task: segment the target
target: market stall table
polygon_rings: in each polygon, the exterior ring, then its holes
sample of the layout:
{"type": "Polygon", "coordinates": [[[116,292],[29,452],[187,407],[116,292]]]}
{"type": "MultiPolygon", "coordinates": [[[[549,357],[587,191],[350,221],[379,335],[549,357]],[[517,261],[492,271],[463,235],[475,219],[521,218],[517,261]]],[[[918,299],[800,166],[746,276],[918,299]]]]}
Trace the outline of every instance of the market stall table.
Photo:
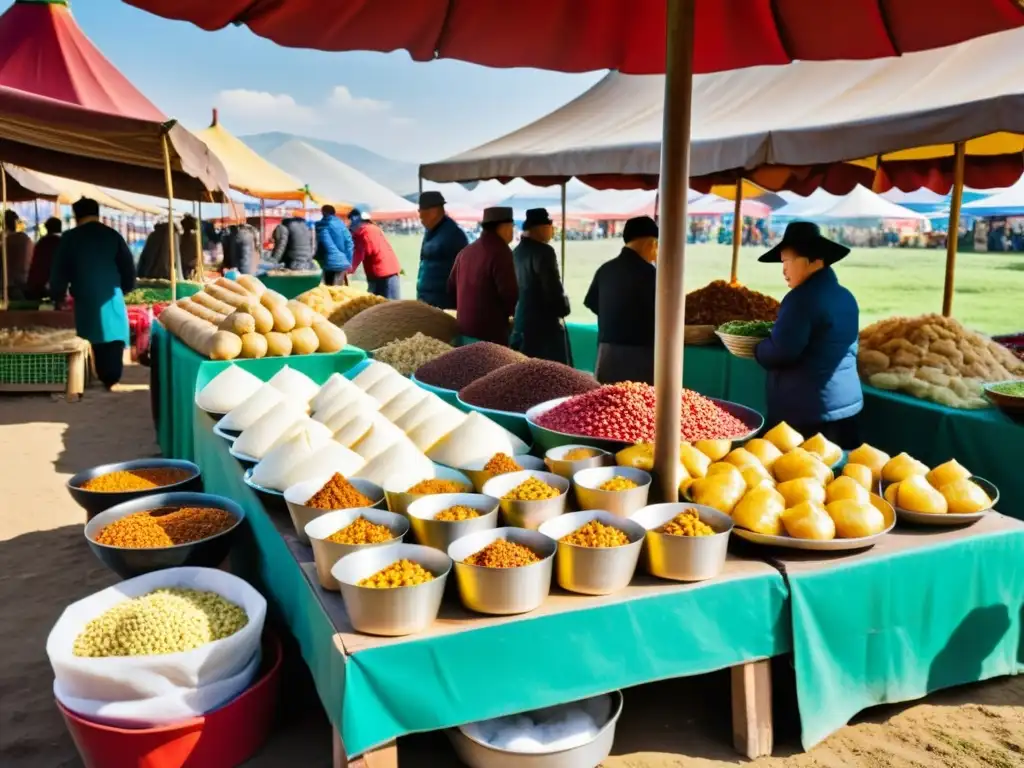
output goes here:
{"type": "Polygon", "coordinates": [[[994,512],[971,526],[951,529],[898,527],[871,550],[838,558],[822,558],[819,553],[777,552],[774,562],[783,569],[789,586],[796,681],[804,748],[808,749],[842,726],[859,712],[874,705],[914,700],[936,690],[1024,672],[1024,523],[994,512]]]}
{"type": "Polygon", "coordinates": [[[333,372],[345,372],[366,358],[364,350],[349,346],[336,353],[323,353],[257,359],[238,359],[231,361],[211,361],[197,353],[165,330],[157,321],[151,328],[151,400],[159,445],[164,457],[193,460],[193,415],[195,393],[219,372],[229,365],[235,364],[266,380],[286,365],[308,375],[316,381],[325,381],[333,372]]]}
{"type": "Polygon", "coordinates": [[[249,556],[233,565],[258,578],[298,641],[330,719],[340,733],[349,756],[388,746],[397,737],[564,702],[660,679],[698,674],[734,667],[734,692],[747,691],[747,701],[735,701],[741,748],[755,755],[770,749],[771,729],[763,710],[770,697],[760,686],[769,685],[767,658],[788,651],[791,646],[785,614],[785,589],[779,572],[762,562],[729,558],[723,576],[703,583],[682,584],[638,576],[625,592],[605,597],[584,597],[555,590],[541,609],[520,617],[485,617],[468,613],[449,597],[434,628],[425,633],[403,638],[375,638],[353,632],[339,594],[326,592],[318,584],[310,549],[298,543],[286,513],[269,512],[242,479],[241,466],[229,455],[227,442],[211,433],[212,417],[196,411],[195,459],[203,468],[207,491],[234,499],[246,508],[248,527],[237,549],[249,556]],[[529,657],[529,664],[515,665],[506,662],[529,657]],[[538,648],[546,653],[523,653],[538,648]]]}

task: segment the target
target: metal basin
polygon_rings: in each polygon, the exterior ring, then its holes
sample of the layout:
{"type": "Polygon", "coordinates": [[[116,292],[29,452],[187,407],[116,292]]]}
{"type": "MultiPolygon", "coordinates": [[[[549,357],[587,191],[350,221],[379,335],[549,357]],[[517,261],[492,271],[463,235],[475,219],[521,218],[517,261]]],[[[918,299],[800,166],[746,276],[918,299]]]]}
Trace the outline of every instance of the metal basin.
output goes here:
{"type": "MultiPolygon", "coordinates": [[[[306,506],[306,502],[334,475],[330,475],[305,481],[294,485],[285,490],[284,498],[299,541],[308,545],[310,541],[305,532],[306,525],[321,516],[334,510],[327,510],[306,506]]],[[[383,509],[385,497],[384,490],[372,482],[359,478],[346,478],[356,490],[372,500],[372,507],[383,509]]]]}
{"type": "Polygon", "coordinates": [[[609,756],[613,745],[616,725],[623,709],[623,695],[619,690],[579,702],[593,715],[596,722],[603,723],[595,737],[588,743],[569,749],[556,752],[530,754],[514,752],[492,746],[478,738],[465,726],[448,730],[447,734],[461,761],[472,768],[596,768],[609,756]]]}
{"type": "Polygon", "coordinates": [[[102,465],[84,470],[74,475],[67,481],[66,486],[74,501],[86,511],[87,520],[104,511],[120,504],[143,497],[172,492],[201,492],[203,488],[200,468],[192,462],[176,459],[146,458],[102,465]],[[142,469],[180,469],[188,472],[190,476],[179,482],[144,490],[117,492],[101,492],[85,490],[81,486],[88,481],[100,476],[114,472],[142,469]]]}
{"type": "Polygon", "coordinates": [[[633,513],[647,505],[652,478],[649,472],[631,467],[616,466],[612,467],[601,467],[580,471],[573,476],[573,483],[579,507],[584,510],[595,509],[606,510],[621,517],[628,517],[633,513]],[[620,491],[601,490],[599,486],[617,476],[633,481],[637,487],[620,491]]]}
{"type": "Polygon", "coordinates": [[[124,502],[94,516],[85,526],[84,535],[91,549],[101,562],[124,579],[155,571],[180,566],[218,567],[228,555],[238,527],[245,518],[244,508],[228,498],[211,494],[188,492],[171,492],[154,494],[124,502]],[[158,509],[164,507],[206,507],[225,510],[235,517],[235,524],[218,534],[198,541],[160,548],[124,548],[99,543],[94,539],[106,526],[130,514],[158,509]]]}
{"type": "Polygon", "coordinates": [[[447,552],[448,547],[457,539],[475,532],[495,528],[497,524],[499,503],[498,499],[481,494],[470,494],[437,494],[422,497],[410,504],[407,510],[407,514],[413,533],[420,544],[447,552]],[[480,516],[469,520],[448,522],[435,520],[434,516],[445,509],[457,505],[469,507],[478,511],[480,516]]]}
{"type": "MultiPolygon", "coordinates": [[[[417,481],[408,482],[409,478],[393,478],[393,485],[385,485],[384,492],[388,509],[395,513],[405,515],[410,504],[422,498],[428,497],[433,494],[416,494],[408,493],[405,489],[415,485],[417,481]]],[[[471,479],[465,474],[457,470],[437,464],[434,464],[435,472],[434,478],[444,480],[451,480],[462,484],[468,492],[473,486],[471,479]]]]}
{"type": "MultiPolygon", "coordinates": [[[[492,457],[487,457],[475,460],[465,467],[459,468],[472,482],[475,489],[482,494],[484,485],[495,475],[482,469],[492,457]]],[[[527,454],[518,454],[512,457],[523,470],[545,470],[545,464],[543,460],[527,454]]]]}
{"type": "Polygon", "coordinates": [[[318,578],[322,587],[327,590],[336,591],[340,588],[332,573],[332,569],[337,561],[349,554],[375,548],[390,546],[401,542],[409,530],[409,523],[405,517],[384,510],[371,508],[354,508],[329,512],[316,518],[305,526],[305,533],[312,547],[318,578]],[[385,542],[358,545],[344,544],[328,541],[327,537],[352,523],[359,517],[363,517],[370,522],[387,526],[391,531],[393,538],[385,542]]]}
{"type": "Polygon", "coordinates": [[[590,595],[602,595],[614,593],[628,586],[633,577],[646,535],[646,530],[635,522],[604,510],[587,510],[562,515],[545,523],[538,530],[558,543],[555,570],[559,586],[568,591],[590,595]],[[617,547],[598,548],[584,547],[562,542],[562,538],[572,533],[593,520],[619,529],[629,537],[629,544],[617,547]]]}
{"type": "Polygon", "coordinates": [[[691,503],[682,502],[651,505],[643,508],[631,516],[632,520],[646,529],[644,556],[645,566],[650,574],[660,578],[679,581],[700,581],[713,578],[721,573],[726,559],[729,536],[734,524],[730,517],[710,507],[691,503]],[[716,532],[712,535],[692,537],[662,534],[655,531],[686,509],[693,509],[698,512],[700,520],[708,525],[716,532]]]}
{"type": "Polygon", "coordinates": [[[506,527],[481,531],[462,537],[449,546],[448,555],[453,561],[461,600],[468,609],[484,614],[501,615],[521,614],[534,610],[543,603],[550,591],[553,560],[556,550],[556,542],[537,531],[506,527]],[[463,560],[500,538],[531,548],[541,559],[538,563],[516,568],[492,568],[469,565],[463,560]]]}
{"type": "Polygon", "coordinates": [[[614,454],[596,447],[573,444],[567,444],[548,449],[545,454],[545,463],[549,470],[554,473],[570,479],[578,472],[587,469],[606,466],[614,463],[614,454]],[[565,460],[565,455],[575,449],[582,449],[598,452],[593,458],[573,460],[565,460]]]}
{"type": "Polygon", "coordinates": [[[401,543],[369,549],[348,555],[334,564],[330,575],[339,585],[346,610],[354,628],[361,633],[386,636],[402,636],[424,631],[435,621],[441,604],[446,582],[452,563],[446,554],[430,547],[401,543]],[[436,577],[432,580],[420,585],[382,589],[357,586],[358,582],[376,573],[403,558],[417,563],[436,577]]]}
{"type": "Polygon", "coordinates": [[[492,420],[527,443],[531,442],[531,433],[524,413],[492,409],[474,405],[466,402],[457,395],[457,406],[464,411],[469,412],[476,411],[492,420]]]}
{"type": "Polygon", "coordinates": [[[500,506],[505,522],[511,526],[536,530],[543,523],[563,513],[565,509],[570,482],[562,477],[551,473],[533,470],[517,472],[496,476],[483,485],[483,494],[499,499],[500,506]],[[503,496],[531,477],[536,478],[561,491],[556,498],[531,501],[521,501],[505,500],[503,496]]]}

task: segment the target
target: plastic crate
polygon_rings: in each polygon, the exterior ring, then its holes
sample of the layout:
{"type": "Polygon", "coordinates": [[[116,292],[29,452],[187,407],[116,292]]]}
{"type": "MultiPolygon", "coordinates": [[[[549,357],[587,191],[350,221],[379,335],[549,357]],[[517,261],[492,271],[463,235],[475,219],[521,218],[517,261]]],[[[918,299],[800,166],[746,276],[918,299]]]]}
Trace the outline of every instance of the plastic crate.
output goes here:
{"type": "Polygon", "coordinates": [[[36,354],[0,353],[0,385],[52,385],[62,390],[66,384],[68,376],[68,353],[46,353],[36,354]]]}

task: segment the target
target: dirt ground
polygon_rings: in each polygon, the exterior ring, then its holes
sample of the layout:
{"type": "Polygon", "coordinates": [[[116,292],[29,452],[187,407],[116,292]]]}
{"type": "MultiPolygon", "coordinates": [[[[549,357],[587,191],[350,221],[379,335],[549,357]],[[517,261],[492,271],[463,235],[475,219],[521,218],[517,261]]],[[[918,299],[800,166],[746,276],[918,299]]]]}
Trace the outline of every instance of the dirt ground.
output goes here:
{"type": "MultiPolygon", "coordinates": [[[[43,647],[48,632],[65,605],[113,583],[116,578],[95,560],[82,538],[83,514],[64,490],[65,479],[81,469],[107,462],[158,454],[150,413],[147,368],[129,367],[122,392],[110,393],[91,388],[83,401],[72,405],[48,396],[0,397],[0,652],[0,764],[6,768],[57,768],[82,765],[52,699],[52,676],[43,647]]],[[[923,767],[990,768],[1024,767],[1024,677],[999,680],[933,695],[920,704],[873,709],[808,753],[800,753],[791,682],[783,662],[776,671],[776,756],[749,764],[766,768],[919,768],[923,767]]],[[[655,684],[628,691],[612,757],[605,768],[719,768],[747,763],[731,751],[727,675],[713,676],[655,684]]],[[[289,658],[282,716],[266,747],[248,767],[330,766],[330,733],[301,659],[289,658]]],[[[443,736],[432,734],[400,740],[400,758],[403,768],[441,768],[458,765],[443,736]]]]}

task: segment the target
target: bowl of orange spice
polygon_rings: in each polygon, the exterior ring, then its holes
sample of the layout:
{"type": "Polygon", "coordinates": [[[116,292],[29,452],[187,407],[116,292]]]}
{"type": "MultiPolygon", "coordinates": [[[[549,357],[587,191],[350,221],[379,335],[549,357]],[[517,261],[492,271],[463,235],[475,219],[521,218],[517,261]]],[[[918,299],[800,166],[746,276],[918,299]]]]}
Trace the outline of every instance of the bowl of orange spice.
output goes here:
{"type": "Polygon", "coordinates": [[[331,570],[339,560],[347,555],[367,549],[401,543],[409,530],[409,521],[403,516],[385,510],[372,508],[355,508],[327,512],[306,525],[305,532],[312,547],[318,577],[322,588],[338,592],[339,586],[331,570]]]}
{"type": "Polygon", "coordinates": [[[432,476],[417,476],[401,475],[393,477],[383,486],[388,509],[395,513],[405,515],[410,504],[422,497],[439,494],[464,493],[473,491],[472,481],[465,474],[457,470],[435,463],[432,476]]]}
{"type": "Polygon", "coordinates": [[[408,506],[407,513],[413,533],[419,543],[446,552],[449,545],[463,536],[482,530],[495,528],[497,524],[499,500],[482,494],[458,493],[454,494],[438,494],[421,497],[408,506]]]}
{"type": "Polygon", "coordinates": [[[543,460],[527,454],[518,454],[513,456],[503,453],[497,453],[490,456],[477,459],[458,469],[472,480],[472,483],[477,492],[482,493],[484,484],[495,476],[526,470],[544,470],[545,466],[543,460]]]}
{"type": "Polygon", "coordinates": [[[159,493],[192,491],[199,492],[203,489],[200,468],[192,462],[174,459],[148,458],[103,465],[79,472],[69,479],[66,485],[74,501],[86,511],[87,520],[91,520],[97,514],[112,507],[131,500],[159,493]]]}
{"type": "Polygon", "coordinates": [[[369,507],[384,508],[384,491],[378,485],[360,478],[347,478],[337,472],[328,477],[323,476],[298,483],[285,490],[284,498],[296,532],[296,536],[301,543],[310,544],[305,532],[306,525],[328,512],[346,509],[369,507]]]}
{"type": "Polygon", "coordinates": [[[557,542],[555,572],[559,585],[568,591],[590,595],[612,594],[628,586],[634,575],[647,531],[638,523],[604,510],[586,510],[561,515],[543,524],[538,531],[557,542]]]}

